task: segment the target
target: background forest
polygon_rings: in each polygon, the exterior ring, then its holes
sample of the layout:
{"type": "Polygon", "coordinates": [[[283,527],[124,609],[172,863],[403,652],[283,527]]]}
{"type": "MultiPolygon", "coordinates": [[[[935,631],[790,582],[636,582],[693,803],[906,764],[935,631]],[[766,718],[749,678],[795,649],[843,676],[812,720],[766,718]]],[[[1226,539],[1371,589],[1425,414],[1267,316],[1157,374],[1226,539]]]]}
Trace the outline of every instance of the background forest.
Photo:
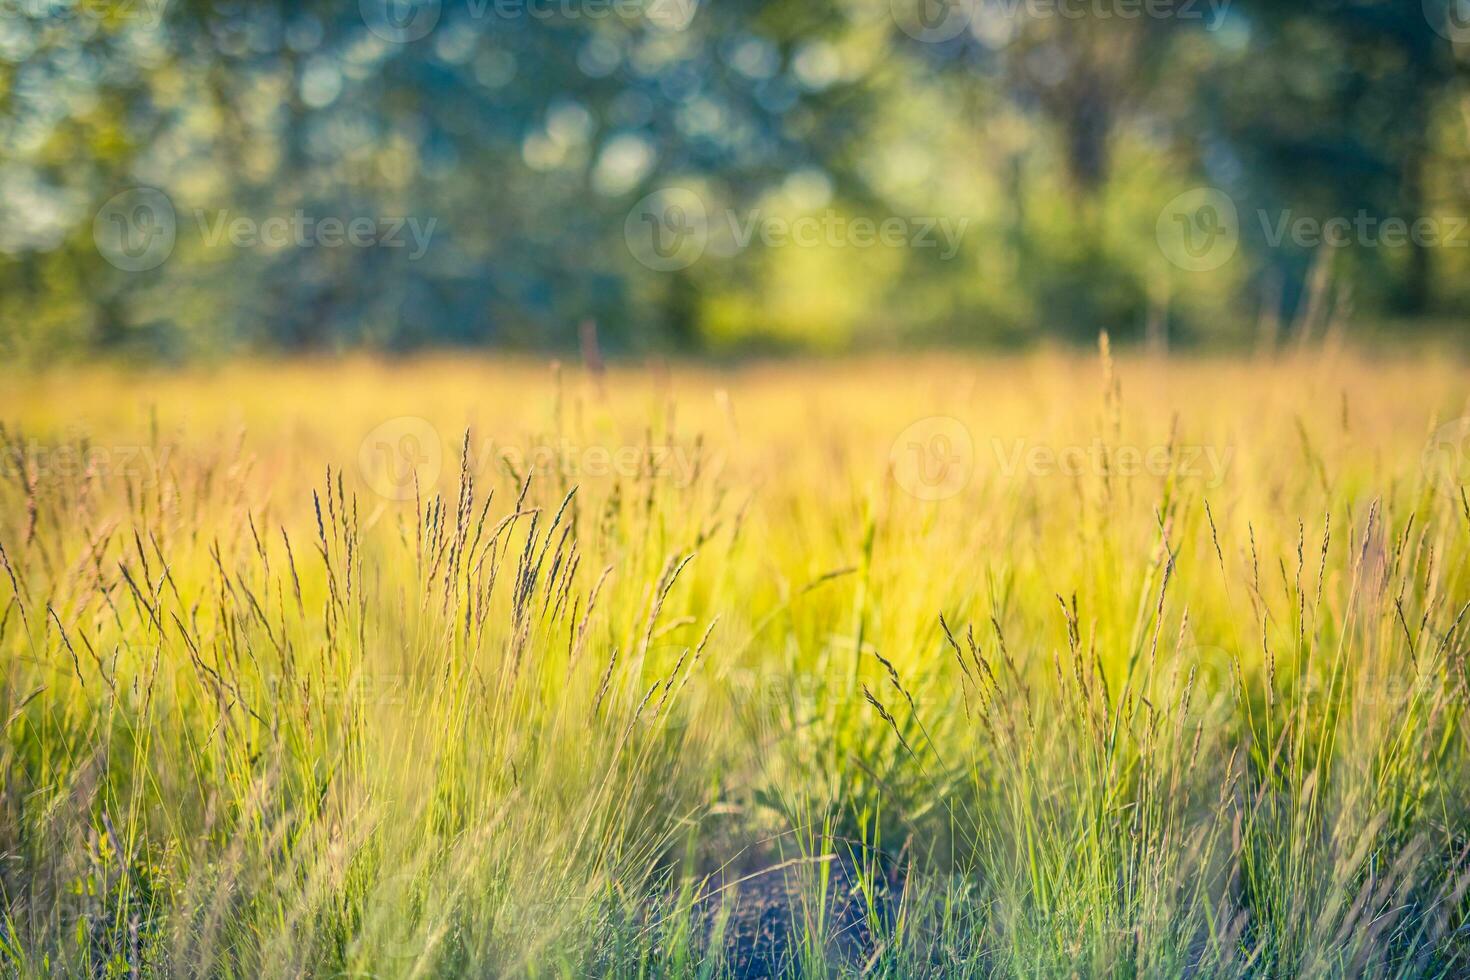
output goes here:
{"type": "Polygon", "coordinates": [[[1470,303],[1470,170],[1466,170],[1470,10],[1434,0],[952,0],[466,0],[244,3],[219,0],[0,0],[0,356],[29,360],[100,354],[171,360],[250,352],[440,347],[573,348],[591,320],[606,352],[726,353],[1095,339],[1231,347],[1286,344],[1346,323],[1364,335],[1445,337],[1470,303]],[[1223,237],[1228,248],[1201,261],[1179,252],[1223,237]]]}

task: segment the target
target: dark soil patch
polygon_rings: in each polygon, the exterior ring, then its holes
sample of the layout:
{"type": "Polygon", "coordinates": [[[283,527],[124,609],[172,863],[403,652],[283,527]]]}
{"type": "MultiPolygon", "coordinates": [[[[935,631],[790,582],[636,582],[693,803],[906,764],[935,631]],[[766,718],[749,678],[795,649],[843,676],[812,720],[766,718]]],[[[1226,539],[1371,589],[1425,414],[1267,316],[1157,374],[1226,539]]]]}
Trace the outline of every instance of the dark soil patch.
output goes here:
{"type": "Polygon", "coordinates": [[[726,917],[721,942],[724,963],[732,976],[746,980],[787,975],[801,962],[803,935],[821,936],[820,954],[830,963],[861,967],[876,951],[870,915],[888,919],[890,902],[888,885],[879,882],[880,893],[874,897],[872,910],[850,862],[834,858],[823,903],[813,886],[820,869],[810,864],[775,865],[771,870],[712,879],[699,909],[708,941],[713,941],[720,916],[726,917]]]}

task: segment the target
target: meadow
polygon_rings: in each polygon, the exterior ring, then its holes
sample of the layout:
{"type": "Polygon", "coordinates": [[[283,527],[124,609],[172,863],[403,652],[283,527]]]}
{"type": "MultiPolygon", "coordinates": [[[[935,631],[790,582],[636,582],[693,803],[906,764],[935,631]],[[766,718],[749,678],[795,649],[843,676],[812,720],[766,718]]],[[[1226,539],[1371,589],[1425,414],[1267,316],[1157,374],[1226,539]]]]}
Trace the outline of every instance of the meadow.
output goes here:
{"type": "Polygon", "coordinates": [[[1097,352],[608,368],[476,356],[241,363],[174,370],[76,367],[0,376],[0,725],[0,970],[15,976],[485,976],[1466,977],[1470,963],[1470,374],[1450,359],[1373,357],[1332,346],[1262,359],[1114,355],[1097,352]]]}

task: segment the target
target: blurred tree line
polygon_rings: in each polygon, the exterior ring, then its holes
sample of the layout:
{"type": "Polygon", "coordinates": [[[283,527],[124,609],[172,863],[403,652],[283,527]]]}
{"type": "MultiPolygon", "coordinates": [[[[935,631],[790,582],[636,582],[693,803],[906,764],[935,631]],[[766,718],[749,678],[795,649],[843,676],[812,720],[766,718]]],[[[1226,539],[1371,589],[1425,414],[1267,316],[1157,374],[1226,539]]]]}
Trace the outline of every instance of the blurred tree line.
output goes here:
{"type": "Polygon", "coordinates": [[[255,350],[410,349],[430,345],[570,348],[589,319],[610,350],[712,352],[942,342],[1007,344],[1113,335],[1177,343],[1278,344],[1344,317],[1407,331],[1453,322],[1470,307],[1466,73],[1470,12],[1452,0],[708,0],[0,0],[0,355],[22,359],[105,352],[166,359],[255,350]],[[1238,248],[1216,269],[1182,269],[1161,245],[1162,208],[1195,187],[1216,188],[1235,205],[1238,248]],[[1293,220],[1364,216],[1434,222],[1440,239],[1389,247],[1359,231],[1339,248],[1279,232],[1293,220]],[[173,222],[166,256],[131,270],[107,245],[140,216],[173,222]],[[653,236],[698,234],[695,258],[659,264],[630,242],[646,226],[653,236]],[[322,219],[366,219],[373,230],[353,246],[332,239],[322,219]],[[857,220],[901,220],[904,241],[859,241],[857,220]],[[672,186],[703,208],[641,212],[672,186]],[[805,217],[821,222],[811,239],[759,231],[805,217]],[[954,231],[954,248],[916,246],[923,228],[954,231]],[[139,211],[129,192],[153,187],[168,204],[139,211]],[[271,219],[298,229],[279,239],[260,233],[271,219]]]}

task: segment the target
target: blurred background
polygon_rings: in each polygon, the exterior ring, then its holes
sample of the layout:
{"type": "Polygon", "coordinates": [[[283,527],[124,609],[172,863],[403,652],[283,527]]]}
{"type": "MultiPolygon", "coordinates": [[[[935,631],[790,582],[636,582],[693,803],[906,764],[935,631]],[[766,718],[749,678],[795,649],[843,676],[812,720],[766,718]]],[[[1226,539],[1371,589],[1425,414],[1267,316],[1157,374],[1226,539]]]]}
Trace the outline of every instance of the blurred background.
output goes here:
{"type": "Polygon", "coordinates": [[[1252,349],[1305,343],[1334,331],[1399,342],[1459,342],[1470,307],[1470,88],[1470,4],[1460,0],[654,0],[347,0],[259,3],[215,0],[0,0],[0,357],[24,364],[100,356],[174,362],[248,354],[466,347],[550,351],[600,348],[602,354],[728,356],[940,345],[999,347],[1092,341],[1099,331],[1149,347],[1252,349]]]}

